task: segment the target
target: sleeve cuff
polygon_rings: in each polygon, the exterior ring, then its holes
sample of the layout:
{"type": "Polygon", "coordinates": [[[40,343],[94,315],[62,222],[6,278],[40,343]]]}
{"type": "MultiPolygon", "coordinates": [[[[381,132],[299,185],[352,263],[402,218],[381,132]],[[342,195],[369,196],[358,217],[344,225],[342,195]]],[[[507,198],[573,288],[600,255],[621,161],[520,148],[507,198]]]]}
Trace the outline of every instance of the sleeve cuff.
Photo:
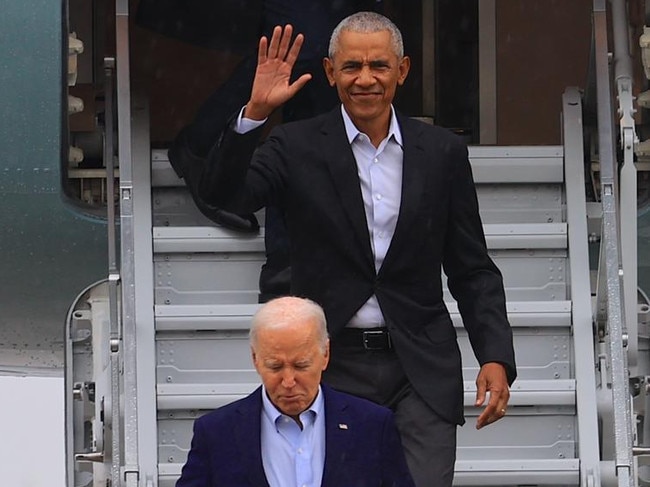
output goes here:
{"type": "Polygon", "coordinates": [[[267,119],[260,120],[256,120],[245,118],[243,114],[245,107],[244,105],[240,111],[232,127],[235,132],[240,134],[244,134],[253,130],[259,127],[265,123],[267,119]]]}

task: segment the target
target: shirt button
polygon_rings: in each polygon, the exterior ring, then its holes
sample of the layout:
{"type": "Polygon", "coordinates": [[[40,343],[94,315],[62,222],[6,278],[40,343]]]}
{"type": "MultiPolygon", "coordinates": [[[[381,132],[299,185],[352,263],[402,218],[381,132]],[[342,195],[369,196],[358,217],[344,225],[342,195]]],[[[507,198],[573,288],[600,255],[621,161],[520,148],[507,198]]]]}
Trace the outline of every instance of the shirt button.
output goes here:
{"type": "Polygon", "coordinates": [[[381,240],[382,239],[384,238],[384,234],[383,232],[379,232],[378,236],[381,240]]]}
{"type": "Polygon", "coordinates": [[[381,200],[382,199],[382,195],[378,193],[375,196],[375,197],[377,200],[381,200]]]}
{"type": "Polygon", "coordinates": [[[299,448],[297,451],[298,454],[302,454],[302,448],[299,448]]]}
{"type": "Polygon", "coordinates": [[[373,161],[375,163],[379,162],[378,161],[378,158],[374,158],[373,161]]]}

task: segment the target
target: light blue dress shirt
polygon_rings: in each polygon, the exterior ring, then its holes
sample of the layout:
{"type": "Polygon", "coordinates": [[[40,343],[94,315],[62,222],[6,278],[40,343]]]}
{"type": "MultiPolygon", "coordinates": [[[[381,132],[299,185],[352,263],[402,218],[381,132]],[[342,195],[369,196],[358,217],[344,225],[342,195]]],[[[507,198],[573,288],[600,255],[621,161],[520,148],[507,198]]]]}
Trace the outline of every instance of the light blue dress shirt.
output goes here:
{"type": "MultiPolygon", "coordinates": [[[[340,105],[348,140],[355,158],[361,189],[372,250],[374,255],[375,269],[378,272],[386,256],[395,231],[400,207],[402,188],[403,145],[402,136],[395,112],[392,106],[388,135],[375,149],[367,135],[358,130],[347,113],[343,105],[340,105]]],[[[384,326],[385,322],[375,294],[358,311],[347,325],[348,327],[365,328],[384,326]]],[[[263,124],[266,120],[259,121],[243,118],[243,107],[235,123],[234,130],[239,133],[245,133],[263,124]]]]}
{"type": "Polygon", "coordinates": [[[261,449],[263,466],[266,477],[270,487],[319,487],[321,483],[325,459],[325,424],[323,395],[320,386],[317,395],[311,406],[299,416],[302,426],[302,430],[295,420],[281,413],[271,402],[267,395],[266,388],[262,390],[263,403],[261,417],[261,449]]]}
{"type": "MultiPolygon", "coordinates": [[[[403,151],[402,135],[393,109],[391,107],[391,117],[387,137],[375,148],[366,134],[360,132],[353,123],[342,104],[341,109],[347,135],[356,162],[372,249],[374,254],[375,268],[378,272],[385,258],[395,231],[401,202],[403,151]]],[[[361,328],[384,326],[385,324],[376,296],[373,295],[354,315],[347,326],[361,328]]]]}

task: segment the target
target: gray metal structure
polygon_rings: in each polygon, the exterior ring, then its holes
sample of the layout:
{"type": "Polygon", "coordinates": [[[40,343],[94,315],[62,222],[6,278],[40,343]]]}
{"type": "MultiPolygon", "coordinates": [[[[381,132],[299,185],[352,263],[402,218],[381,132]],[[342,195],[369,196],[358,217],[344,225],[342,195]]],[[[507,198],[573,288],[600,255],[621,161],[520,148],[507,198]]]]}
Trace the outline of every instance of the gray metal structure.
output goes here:
{"type": "MultiPolygon", "coordinates": [[[[567,88],[562,101],[563,145],[544,147],[471,146],[470,154],[489,251],[504,275],[509,316],[513,326],[519,369],[507,418],[477,433],[472,424],[479,412],[473,405],[477,367],[453,299],[445,292],[463,354],[467,426],[460,429],[455,486],[581,486],[586,487],[647,485],[638,475],[635,455],[648,453],[637,441],[637,421],[645,431],[645,402],[634,401],[630,381],[644,385],[649,361],[638,357],[636,278],[628,255],[637,251],[627,238],[635,219],[621,216],[637,201],[617,196],[637,182],[631,154],[635,141],[630,80],[620,30],[626,31],[625,1],[611,1],[619,65],[616,76],[624,163],[619,181],[613,145],[615,139],[607,44],[606,1],[594,0],[594,47],[598,86],[598,130],[601,196],[590,205],[585,194],[582,95],[576,88],[567,88]],[[589,265],[589,242],[601,238],[601,263],[596,273],[589,265]]],[[[119,168],[119,227],[120,260],[112,252],[118,245],[110,230],[108,279],[86,289],[74,303],[66,322],[68,423],[73,427],[68,439],[69,487],[91,485],[172,487],[187,456],[194,418],[245,395],[260,383],[250,361],[247,337],[250,318],[257,308],[258,276],[264,259],[263,234],[247,237],[213,225],[198,213],[181,181],[173,173],[164,151],[150,149],[146,104],[130,93],[127,0],[116,0],[116,85],[119,168]]],[[[112,62],[107,60],[107,90],[113,78],[112,62]]],[[[111,137],[107,136],[107,158],[112,160],[111,137]]]]}

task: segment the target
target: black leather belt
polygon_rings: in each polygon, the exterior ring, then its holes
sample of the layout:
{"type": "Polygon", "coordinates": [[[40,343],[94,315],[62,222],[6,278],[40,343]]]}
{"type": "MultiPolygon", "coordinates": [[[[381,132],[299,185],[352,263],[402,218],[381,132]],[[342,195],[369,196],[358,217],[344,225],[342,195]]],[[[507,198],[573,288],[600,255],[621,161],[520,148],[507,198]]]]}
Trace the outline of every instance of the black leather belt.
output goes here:
{"type": "Polygon", "coordinates": [[[350,346],[360,346],[367,350],[378,351],[392,349],[392,343],[389,331],[384,327],[379,328],[372,328],[368,329],[358,328],[344,328],[333,342],[350,346]]]}

